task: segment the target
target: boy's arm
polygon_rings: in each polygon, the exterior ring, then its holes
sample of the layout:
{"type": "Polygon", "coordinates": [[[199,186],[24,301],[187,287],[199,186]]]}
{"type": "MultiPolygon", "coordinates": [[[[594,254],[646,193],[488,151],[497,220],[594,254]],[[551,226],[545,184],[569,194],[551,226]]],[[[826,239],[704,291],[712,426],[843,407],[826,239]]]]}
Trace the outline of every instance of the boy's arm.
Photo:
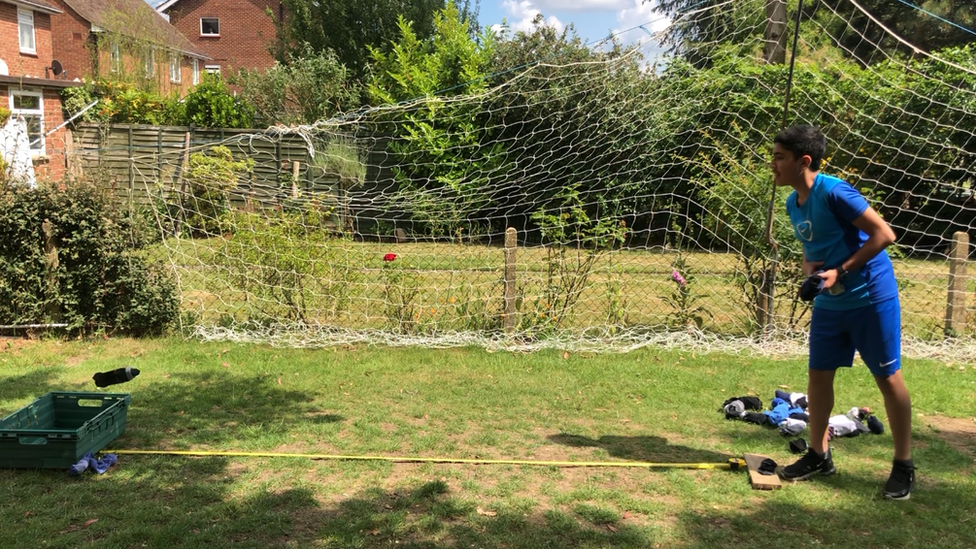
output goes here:
{"type": "MultiPolygon", "coordinates": [[[[851,223],[869,236],[868,240],[840,266],[845,271],[850,272],[861,268],[871,259],[877,255],[889,245],[895,242],[896,237],[894,232],[873,208],[869,207],[862,214],[851,223]]],[[[836,282],[839,274],[838,269],[831,269],[823,273],[824,287],[828,288],[836,282]]]]}

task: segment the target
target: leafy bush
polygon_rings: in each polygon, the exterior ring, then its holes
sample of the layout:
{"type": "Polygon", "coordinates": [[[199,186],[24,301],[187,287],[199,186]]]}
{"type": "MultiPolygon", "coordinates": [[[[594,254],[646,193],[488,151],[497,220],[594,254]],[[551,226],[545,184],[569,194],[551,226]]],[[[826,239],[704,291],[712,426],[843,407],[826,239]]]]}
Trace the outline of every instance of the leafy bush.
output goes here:
{"type": "Polygon", "coordinates": [[[245,102],[232,94],[226,84],[218,77],[207,77],[186,96],[183,103],[185,111],[185,123],[208,128],[250,128],[253,124],[253,109],[245,102]]]}
{"type": "Polygon", "coordinates": [[[269,212],[256,213],[236,212],[228,218],[227,224],[232,234],[215,253],[213,261],[226,268],[234,288],[255,298],[249,301],[249,322],[285,318],[307,324],[322,321],[322,317],[333,318],[347,310],[360,277],[353,265],[360,265],[361,261],[352,261],[345,250],[333,244],[329,227],[331,209],[322,209],[318,203],[310,202],[307,207],[273,215],[269,212]]]}
{"type": "Polygon", "coordinates": [[[222,233],[225,229],[221,224],[223,217],[229,210],[230,191],[238,185],[239,178],[251,172],[254,165],[253,159],[235,161],[230,150],[224,146],[216,146],[211,148],[209,153],[194,153],[190,155],[186,178],[189,183],[189,204],[184,205],[187,211],[187,226],[192,236],[203,237],[222,233]]]}
{"type": "Polygon", "coordinates": [[[81,333],[103,330],[135,336],[159,334],[175,320],[180,312],[176,283],[162,265],[148,261],[138,251],[139,236],[136,224],[126,210],[114,207],[105,193],[86,182],[74,182],[58,187],[41,186],[35,189],[5,185],[0,188],[0,324],[24,324],[60,321],[68,324],[70,330],[81,333]],[[43,228],[46,221],[57,256],[46,251],[43,228]]]}
{"type": "Polygon", "coordinates": [[[254,107],[255,117],[267,124],[311,124],[359,106],[361,90],[347,69],[331,50],[314,51],[306,43],[300,50],[291,55],[285,64],[277,63],[265,71],[242,70],[228,81],[240,88],[240,98],[254,107]]]}
{"type": "Polygon", "coordinates": [[[155,92],[145,90],[130,82],[100,79],[85,82],[82,86],[65,88],[62,93],[65,111],[70,115],[74,115],[98,99],[99,103],[81,115],[78,120],[85,122],[120,123],[159,125],[179,125],[184,123],[181,105],[177,96],[164,97],[155,92]]]}

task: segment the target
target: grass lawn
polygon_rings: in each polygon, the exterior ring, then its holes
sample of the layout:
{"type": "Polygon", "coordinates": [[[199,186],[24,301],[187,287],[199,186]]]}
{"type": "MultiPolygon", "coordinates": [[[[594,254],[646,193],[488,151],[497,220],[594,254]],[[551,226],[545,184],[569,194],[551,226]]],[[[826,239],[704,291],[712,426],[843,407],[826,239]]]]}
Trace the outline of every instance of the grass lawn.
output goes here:
{"type": "MultiPolygon", "coordinates": [[[[751,490],[745,471],[397,463],[374,461],[119,455],[119,463],[105,474],[70,477],[65,471],[0,470],[0,547],[200,548],[221,547],[605,548],[824,547],[851,548],[976,548],[976,407],[976,366],[907,359],[904,371],[915,405],[914,445],[920,480],[910,502],[887,502],[879,495],[890,466],[890,433],[834,441],[838,475],[769,492],[751,490]]],[[[805,390],[804,357],[774,359],[647,349],[626,354],[490,353],[482,349],[350,348],[315,350],[169,340],[36,341],[0,340],[0,416],[5,416],[50,390],[92,391],[91,374],[129,364],[141,370],[139,378],[104,391],[132,393],[126,432],[110,446],[116,449],[167,449],[576,461],[720,462],[747,452],[766,454],[783,464],[793,460],[779,432],[725,419],[716,410],[727,397],[754,393],[768,403],[775,389],[805,390]]],[[[836,414],[855,406],[869,406],[884,418],[881,398],[864,366],[838,374],[836,414]]]]}

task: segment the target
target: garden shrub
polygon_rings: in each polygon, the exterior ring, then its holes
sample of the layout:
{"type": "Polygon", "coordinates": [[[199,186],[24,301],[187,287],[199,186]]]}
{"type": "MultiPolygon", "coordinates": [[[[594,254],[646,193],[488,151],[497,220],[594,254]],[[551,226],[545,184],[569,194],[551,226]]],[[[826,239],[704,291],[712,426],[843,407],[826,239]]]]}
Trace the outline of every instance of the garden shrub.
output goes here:
{"type": "Polygon", "coordinates": [[[139,234],[137,216],[113,204],[104,192],[87,182],[72,182],[55,187],[42,185],[34,189],[12,185],[0,185],[0,324],[18,325],[61,321],[74,333],[105,331],[134,336],[161,334],[179,316],[179,299],[175,281],[162,264],[149,261],[140,248],[145,239],[139,234]],[[50,241],[58,251],[55,263],[45,249],[44,222],[49,221],[50,241]]]}
{"type": "Polygon", "coordinates": [[[240,178],[250,173],[254,166],[254,159],[234,160],[230,149],[224,146],[215,146],[210,149],[209,153],[194,153],[190,155],[186,178],[189,183],[189,191],[188,204],[184,204],[187,225],[191,235],[197,237],[202,237],[222,234],[226,228],[222,226],[222,220],[230,209],[230,192],[237,187],[240,178]]]}

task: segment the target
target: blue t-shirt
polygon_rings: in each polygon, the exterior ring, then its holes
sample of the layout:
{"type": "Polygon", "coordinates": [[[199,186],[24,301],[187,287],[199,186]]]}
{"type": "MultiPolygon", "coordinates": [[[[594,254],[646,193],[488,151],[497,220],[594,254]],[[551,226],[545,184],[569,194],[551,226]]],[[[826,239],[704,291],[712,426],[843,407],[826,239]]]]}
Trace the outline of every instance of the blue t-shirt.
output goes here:
{"type": "MultiPolygon", "coordinates": [[[[828,270],[838,267],[858,250],[869,237],[852,223],[869,208],[868,202],[853,186],[838,178],[818,173],[807,199],[801,206],[797,206],[797,194],[795,190],[787,199],[786,208],[796,236],[802,243],[807,261],[823,261],[819,269],[828,270]]],[[[856,271],[848,272],[841,282],[845,289],[841,294],[831,295],[827,290],[817,296],[814,303],[816,307],[833,310],[850,310],[897,297],[898,290],[891,262],[886,252],[882,251],[856,271]]]]}

